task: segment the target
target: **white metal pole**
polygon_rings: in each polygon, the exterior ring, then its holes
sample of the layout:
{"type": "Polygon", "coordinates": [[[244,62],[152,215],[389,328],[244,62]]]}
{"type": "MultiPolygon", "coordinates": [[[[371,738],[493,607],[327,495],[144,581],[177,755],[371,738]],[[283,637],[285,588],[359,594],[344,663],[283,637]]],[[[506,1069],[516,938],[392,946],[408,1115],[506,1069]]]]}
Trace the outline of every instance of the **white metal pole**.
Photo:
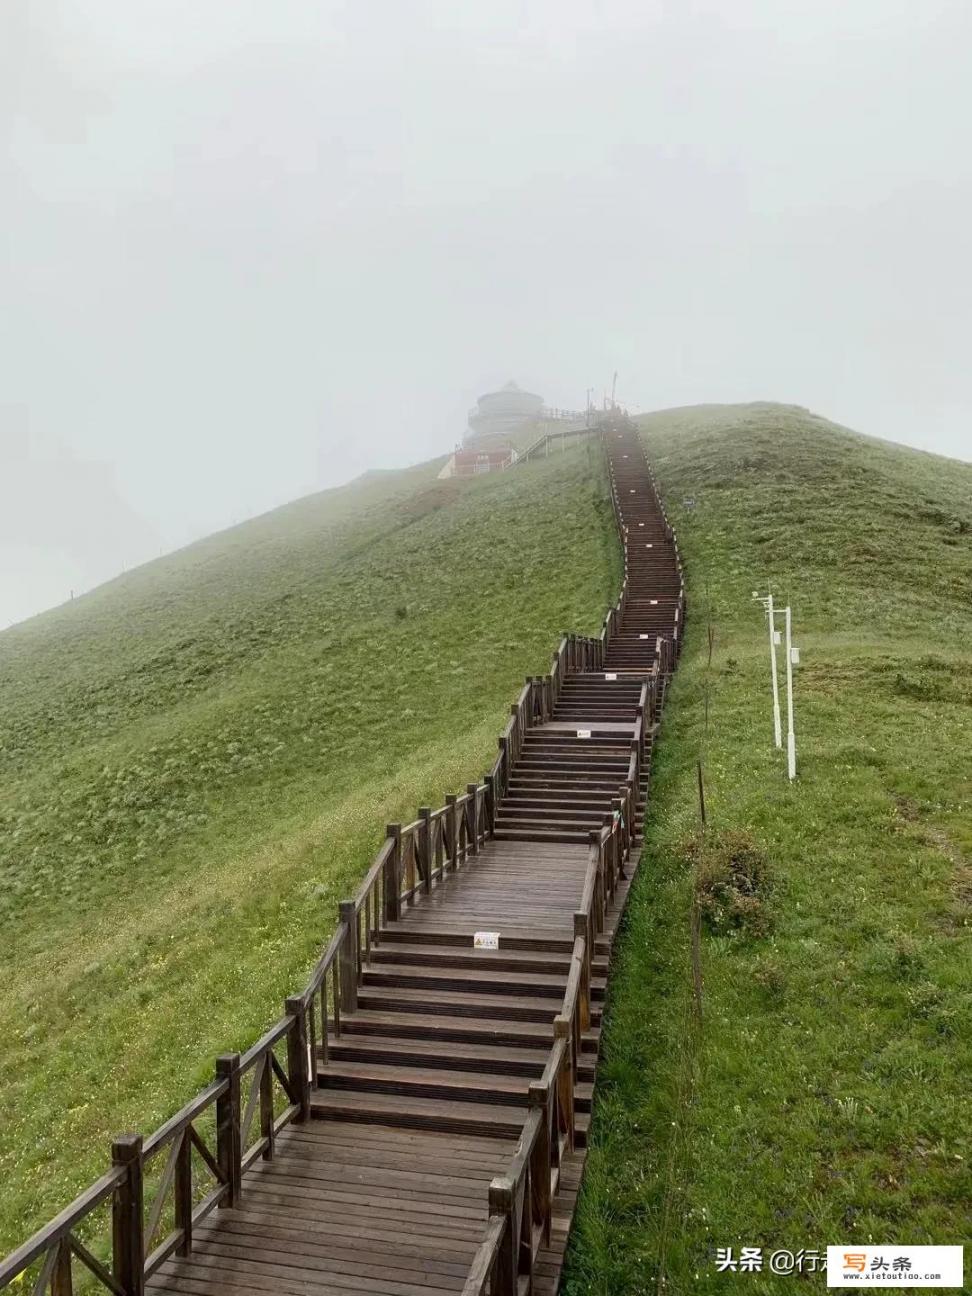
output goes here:
{"type": "Polygon", "coordinates": [[[775,636],[775,626],[773,597],[771,593],[767,600],[769,631],[769,643],[771,663],[771,672],[773,696],[773,711],[775,747],[782,748],[781,714],[780,708],[775,636]]]}
{"type": "Polygon", "coordinates": [[[787,743],[788,775],[790,780],[794,780],[796,773],[796,755],[794,723],[792,667],[791,609],[788,605],[785,610],[786,683],[787,691],[787,743]]]}

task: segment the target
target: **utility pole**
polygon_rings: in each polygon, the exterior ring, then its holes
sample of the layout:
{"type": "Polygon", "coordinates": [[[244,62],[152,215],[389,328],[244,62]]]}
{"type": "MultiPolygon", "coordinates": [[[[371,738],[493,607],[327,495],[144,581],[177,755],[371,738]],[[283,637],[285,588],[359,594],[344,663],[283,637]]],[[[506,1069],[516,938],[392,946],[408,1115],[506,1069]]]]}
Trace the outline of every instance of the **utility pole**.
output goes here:
{"type": "Polygon", "coordinates": [[[616,391],[617,371],[614,371],[613,377],[611,399],[611,406],[613,411],[615,405],[615,395],[616,391]]]}

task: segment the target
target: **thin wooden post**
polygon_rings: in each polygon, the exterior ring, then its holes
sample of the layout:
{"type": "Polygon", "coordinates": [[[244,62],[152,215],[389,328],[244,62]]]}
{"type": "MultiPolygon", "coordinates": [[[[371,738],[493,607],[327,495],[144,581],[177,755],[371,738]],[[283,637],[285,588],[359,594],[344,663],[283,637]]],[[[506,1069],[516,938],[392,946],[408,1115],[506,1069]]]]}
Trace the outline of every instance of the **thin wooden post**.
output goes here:
{"type": "Polygon", "coordinates": [[[144,1224],[142,1138],[139,1134],[127,1134],[118,1137],[112,1142],[111,1153],[113,1167],[124,1167],[125,1176],[112,1196],[112,1211],[113,1273],[125,1296],[144,1296],[144,1224]]]}
{"type": "Polygon", "coordinates": [[[179,1143],[176,1162],[174,1184],[174,1221],[176,1230],[181,1234],[176,1250],[178,1256],[185,1257],[191,1254],[192,1246],[192,1217],[193,1195],[192,1168],[192,1143],[188,1125],[179,1136],[179,1143]]]}
{"type": "Polygon", "coordinates": [[[478,838],[479,830],[478,795],[478,784],[470,783],[466,785],[469,798],[470,823],[471,827],[468,845],[472,854],[479,855],[479,842],[478,838]]]}
{"type": "Polygon", "coordinates": [[[287,1014],[294,1018],[294,1023],[287,1035],[288,1075],[298,1111],[295,1119],[300,1122],[305,1121],[310,1115],[311,1068],[315,1063],[309,1058],[307,1028],[307,1009],[301,996],[287,998],[285,1005],[287,1014]]]}
{"type": "Polygon", "coordinates": [[[447,834],[447,855],[453,868],[458,866],[458,833],[457,810],[457,794],[446,794],[445,799],[447,810],[445,819],[447,834]]]}
{"type": "Polygon", "coordinates": [[[348,1013],[357,1011],[358,958],[357,951],[357,912],[354,900],[340,902],[339,907],[340,921],[347,924],[347,934],[339,949],[341,1004],[342,1012],[348,1013]]]}
{"type": "Polygon", "coordinates": [[[216,1060],[216,1079],[225,1079],[227,1083],[226,1091],[216,1100],[216,1114],[217,1163],[219,1167],[221,1180],[227,1185],[228,1191],[220,1203],[220,1209],[235,1208],[240,1203],[242,1174],[240,1081],[240,1053],[231,1053],[218,1056],[216,1060]]]}
{"type": "Polygon", "coordinates": [[[419,825],[417,840],[417,856],[423,889],[426,894],[431,893],[432,875],[431,828],[431,807],[419,807],[417,814],[419,825]]]}
{"type": "Polygon", "coordinates": [[[484,835],[492,836],[495,828],[496,792],[494,775],[488,773],[483,776],[483,783],[486,789],[484,800],[485,822],[484,835]]]}
{"type": "Polygon", "coordinates": [[[275,1148],[274,1112],[273,1095],[273,1073],[270,1052],[269,1050],[262,1055],[259,1082],[260,1131],[263,1142],[262,1160],[269,1161],[273,1159],[275,1148]]]}
{"type": "Polygon", "coordinates": [[[56,1254],[53,1271],[51,1275],[51,1296],[74,1296],[72,1264],[72,1254],[70,1242],[67,1237],[62,1237],[57,1244],[56,1254]]]}
{"type": "Polygon", "coordinates": [[[551,1109],[549,1088],[541,1081],[535,1080],[530,1082],[528,1090],[528,1104],[530,1108],[538,1108],[541,1114],[541,1124],[537,1140],[537,1155],[540,1163],[539,1174],[534,1173],[531,1177],[534,1196],[542,1224],[544,1244],[550,1246],[551,1218],[551,1174],[554,1154],[551,1144],[551,1109]]]}
{"type": "Polygon", "coordinates": [[[394,845],[387,858],[384,870],[385,912],[384,916],[386,923],[399,921],[401,909],[400,894],[401,846],[401,823],[393,823],[386,826],[386,836],[394,839],[394,845]]]}
{"type": "Polygon", "coordinates": [[[573,1151],[575,1143],[574,1076],[582,1042],[576,1036],[572,1022],[560,1013],[554,1020],[554,1039],[565,1039],[564,1074],[561,1078],[560,1097],[560,1104],[566,1127],[568,1152],[573,1151]]]}
{"type": "Polygon", "coordinates": [[[697,761],[697,769],[698,791],[700,812],[701,826],[704,833],[706,828],[706,813],[704,789],[703,772],[701,760],[697,761]]]}
{"type": "Polygon", "coordinates": [[[509,741],[505,735],[501,735],[498,739],[498,745],[503,757],[501,768],[501,774],[502,782],[501,795],[505,795],[508,789],[511,775],[511,754],[509,741]]]}
{"type": "Polygon", "coordinates": [[[627,852],[630,830],[624,801],[620,798],[613,798],[612,803],[612,808],[618,828],[617,841],[619,848],[615,853],[615,864],[620,866],[627,852]]]}

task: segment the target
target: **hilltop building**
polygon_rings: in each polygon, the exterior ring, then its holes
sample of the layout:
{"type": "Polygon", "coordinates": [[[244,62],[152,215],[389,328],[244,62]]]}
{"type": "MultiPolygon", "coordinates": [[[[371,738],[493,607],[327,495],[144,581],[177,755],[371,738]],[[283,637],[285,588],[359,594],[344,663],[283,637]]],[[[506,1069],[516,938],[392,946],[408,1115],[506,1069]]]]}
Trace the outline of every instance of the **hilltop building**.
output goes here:
{"type": "Polygon", "coordinates": [[[464,446],[484,449],[494,446],[501,447],[509,444],[510,438],[541,417],[544,406],[543,398],[520,388],[512,379],[500,389],[480,396],[474,409],[470,410],[468,418],[468,429],[463,442],[464,446]]]}
{"type": "Polygon", "coordinates": [[[588,417],[584,412],[546,408],[542,397],[524,390],[511,380],[498,390],[480,396],[475,407],[469,411],[467,429],[462,441],[439,474],[440,478],[471,475],[505,469],[517,461],[523,451],[549,433],[552,426],[565,430],[584,429],[588,426],[588,417]]]}
{"type": "Polygon", "coordinates": [[[542,397],[525,391],[512,380],[501,389],[479,396],[476,407],[469,411],[467,429],[461,444],[441,472],[440,477],[463,476],[505,469],[518,460],[514,439],[526,431],[541,418],[544,407],[542,397]]]}

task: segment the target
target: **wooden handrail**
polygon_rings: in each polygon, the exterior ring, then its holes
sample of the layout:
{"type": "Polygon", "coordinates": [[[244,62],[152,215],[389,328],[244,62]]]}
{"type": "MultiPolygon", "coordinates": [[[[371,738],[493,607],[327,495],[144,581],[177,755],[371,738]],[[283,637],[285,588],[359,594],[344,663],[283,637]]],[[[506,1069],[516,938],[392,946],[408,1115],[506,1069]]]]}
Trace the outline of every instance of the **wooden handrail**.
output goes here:
{"type": "Polygon", "coordinates": [[[506,1214],[490,1214],[483,1240],[476,1252],[462,1291],[462,1296],[486,1296],[490,1293],[494,1270],[508,1224],[506,1214]]]}
{"type": "Polygon", "coordinates": [[[0,1262],[0,1287],[11,1282],[33,1263],[70,1234],[75,1227],[117,1191],[126,1176],[125,1169],[115,1166],[82,1192],[75,1200],[19,1247],[0,1262]]]}

